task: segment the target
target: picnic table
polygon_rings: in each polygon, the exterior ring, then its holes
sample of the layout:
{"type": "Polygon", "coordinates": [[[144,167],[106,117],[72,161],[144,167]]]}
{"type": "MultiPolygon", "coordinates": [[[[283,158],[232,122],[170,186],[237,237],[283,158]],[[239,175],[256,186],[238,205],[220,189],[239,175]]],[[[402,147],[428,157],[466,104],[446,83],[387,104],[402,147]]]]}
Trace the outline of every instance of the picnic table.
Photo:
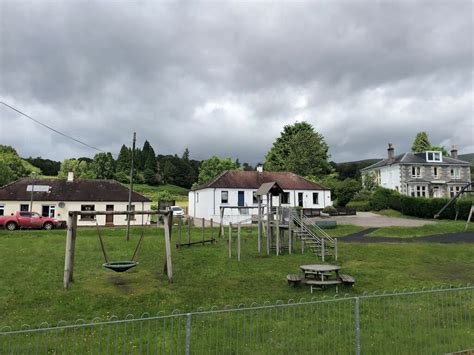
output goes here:
{"type": "Polygon", "coordinates": [[[326,286],[335,285],[336,287],[336,293],[338,289],[338,285],[342,283],[342,282],[339,276],[339,271],[341,267],[336,265],[320,264],[313,264],[309,265],[301,265],[300,268],[304,275],[304,279],[301,281],[306,284],[310,285],[311,293],[313,292],[313,287],[321,288],[325,288],[326,286]]]}

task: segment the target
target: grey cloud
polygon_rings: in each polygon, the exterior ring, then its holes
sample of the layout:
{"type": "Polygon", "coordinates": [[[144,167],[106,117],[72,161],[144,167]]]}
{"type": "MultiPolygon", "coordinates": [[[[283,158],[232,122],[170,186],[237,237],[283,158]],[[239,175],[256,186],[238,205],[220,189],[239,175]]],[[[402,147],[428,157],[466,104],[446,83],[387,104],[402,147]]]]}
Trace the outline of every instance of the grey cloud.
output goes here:
{"type": "MultiPolygon", "coordinates": [[[[331,147],[332,159],[339,161],[382,156],[388,140],[401,150],[407,150],[417,130],[427,130],[435,144],[458,144],[461,151],[474,151],[473,134],[473,3],[469,1],[374,2],[278,2],[252,3],[230,2],[119,3],[104,1],[52,3],[2,1],[0,7],[0,98],[23,109],[32,116],[104,149],[117,152],[121,144],[129,142],[132,130],[136,130],[141,141],[148,139],[159,153],[180,153],[188,145],[193,157],[203,159],[213,154],[228,155],[252,162],[261,161],[284,124],[304,119],[310,121],[325,137],[331,147]]],[[[15,146],[24,155],[40,155],[56,159],[94,153],[39,128],[0,107],[0,142],[15,146]]]]}

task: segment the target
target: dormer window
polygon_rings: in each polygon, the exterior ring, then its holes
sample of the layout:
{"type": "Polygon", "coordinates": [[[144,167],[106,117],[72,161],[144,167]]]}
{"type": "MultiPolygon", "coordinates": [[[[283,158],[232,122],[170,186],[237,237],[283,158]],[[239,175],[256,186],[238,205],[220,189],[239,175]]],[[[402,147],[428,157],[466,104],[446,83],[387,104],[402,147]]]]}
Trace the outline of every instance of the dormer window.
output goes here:
{"type": "Polygon", "coordinates": [[[426,161],[429,162],[442,162],[442,152],[440,151],[427,151],[426,154],[426,161]]]}

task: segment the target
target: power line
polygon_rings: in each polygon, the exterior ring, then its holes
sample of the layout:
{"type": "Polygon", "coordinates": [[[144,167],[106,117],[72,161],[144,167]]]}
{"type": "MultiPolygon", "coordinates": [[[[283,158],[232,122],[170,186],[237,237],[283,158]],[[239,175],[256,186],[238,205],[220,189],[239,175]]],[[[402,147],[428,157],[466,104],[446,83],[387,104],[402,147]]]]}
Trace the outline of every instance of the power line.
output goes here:
{"type": "MultiPolygon", "coordinates": [[[[40,125],[62,136],[72,140],[91,149],[101,152],[107,153],[107,152],[82,141],[62,132],[55,129],[37,120],[25,113],[6,103],[2,101],[0,101],[0,103],[12,110],[27,118],[40,125]]],[[[116,154],[111,154],[114,155],[116,154]]]]}

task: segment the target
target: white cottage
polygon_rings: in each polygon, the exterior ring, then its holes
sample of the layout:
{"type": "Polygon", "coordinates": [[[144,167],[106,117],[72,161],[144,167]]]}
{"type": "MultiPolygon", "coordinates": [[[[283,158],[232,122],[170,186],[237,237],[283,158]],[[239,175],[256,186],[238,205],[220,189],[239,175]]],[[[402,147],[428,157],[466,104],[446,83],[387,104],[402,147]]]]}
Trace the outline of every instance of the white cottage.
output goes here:
{"type": "MultiPolygon", "coordinates": [[[[256,191],[263,183],[276,182],[284,191],[281,197],[282,206],[293,207],[301,207],[309,213],[313,210],[321,210],[325,207],[332,204],[330,190],[293,173],[287,172],[264,172],[260,169],[256,171],[242,171],[236,170],[226,171],[214,179],[190,191],[188,195],[188,207],[189,217],[211,219],[220,223],[220,207],[243,207],[241,208],[226,208],[224,216],[224,224],[248,220],[251,214],[258,214],[256,191]]],[[[278,205],[278,197],[274,197],[273,206],[278,205]]]]}
{"type": "MultiPolygon", "coordinates": [[[[35,179],[27,178],[21,179],[0,188],[0,215],[9,215],[21,211],[28,211],[37,212],[44,216],[56,218],[60,221],[67,221],[68,211],[126,211],[128,206],[129,190],[118,182],[111,180],[74,179],[71,172],[68,179],[35,179]]],[[[99,225],[116,226],[127,224],[127,215],[102,215],[78,217],[78,226],[92,226],[96,224],[96,218],[99,225]]],[[[132,198],[132,210],[151,210],[151,200],[133,191],[132,198]]],[[[146,222],[147,217],[143,215],[135,215],[130,221],[132,225],[140,225],[146,222]]]]}

